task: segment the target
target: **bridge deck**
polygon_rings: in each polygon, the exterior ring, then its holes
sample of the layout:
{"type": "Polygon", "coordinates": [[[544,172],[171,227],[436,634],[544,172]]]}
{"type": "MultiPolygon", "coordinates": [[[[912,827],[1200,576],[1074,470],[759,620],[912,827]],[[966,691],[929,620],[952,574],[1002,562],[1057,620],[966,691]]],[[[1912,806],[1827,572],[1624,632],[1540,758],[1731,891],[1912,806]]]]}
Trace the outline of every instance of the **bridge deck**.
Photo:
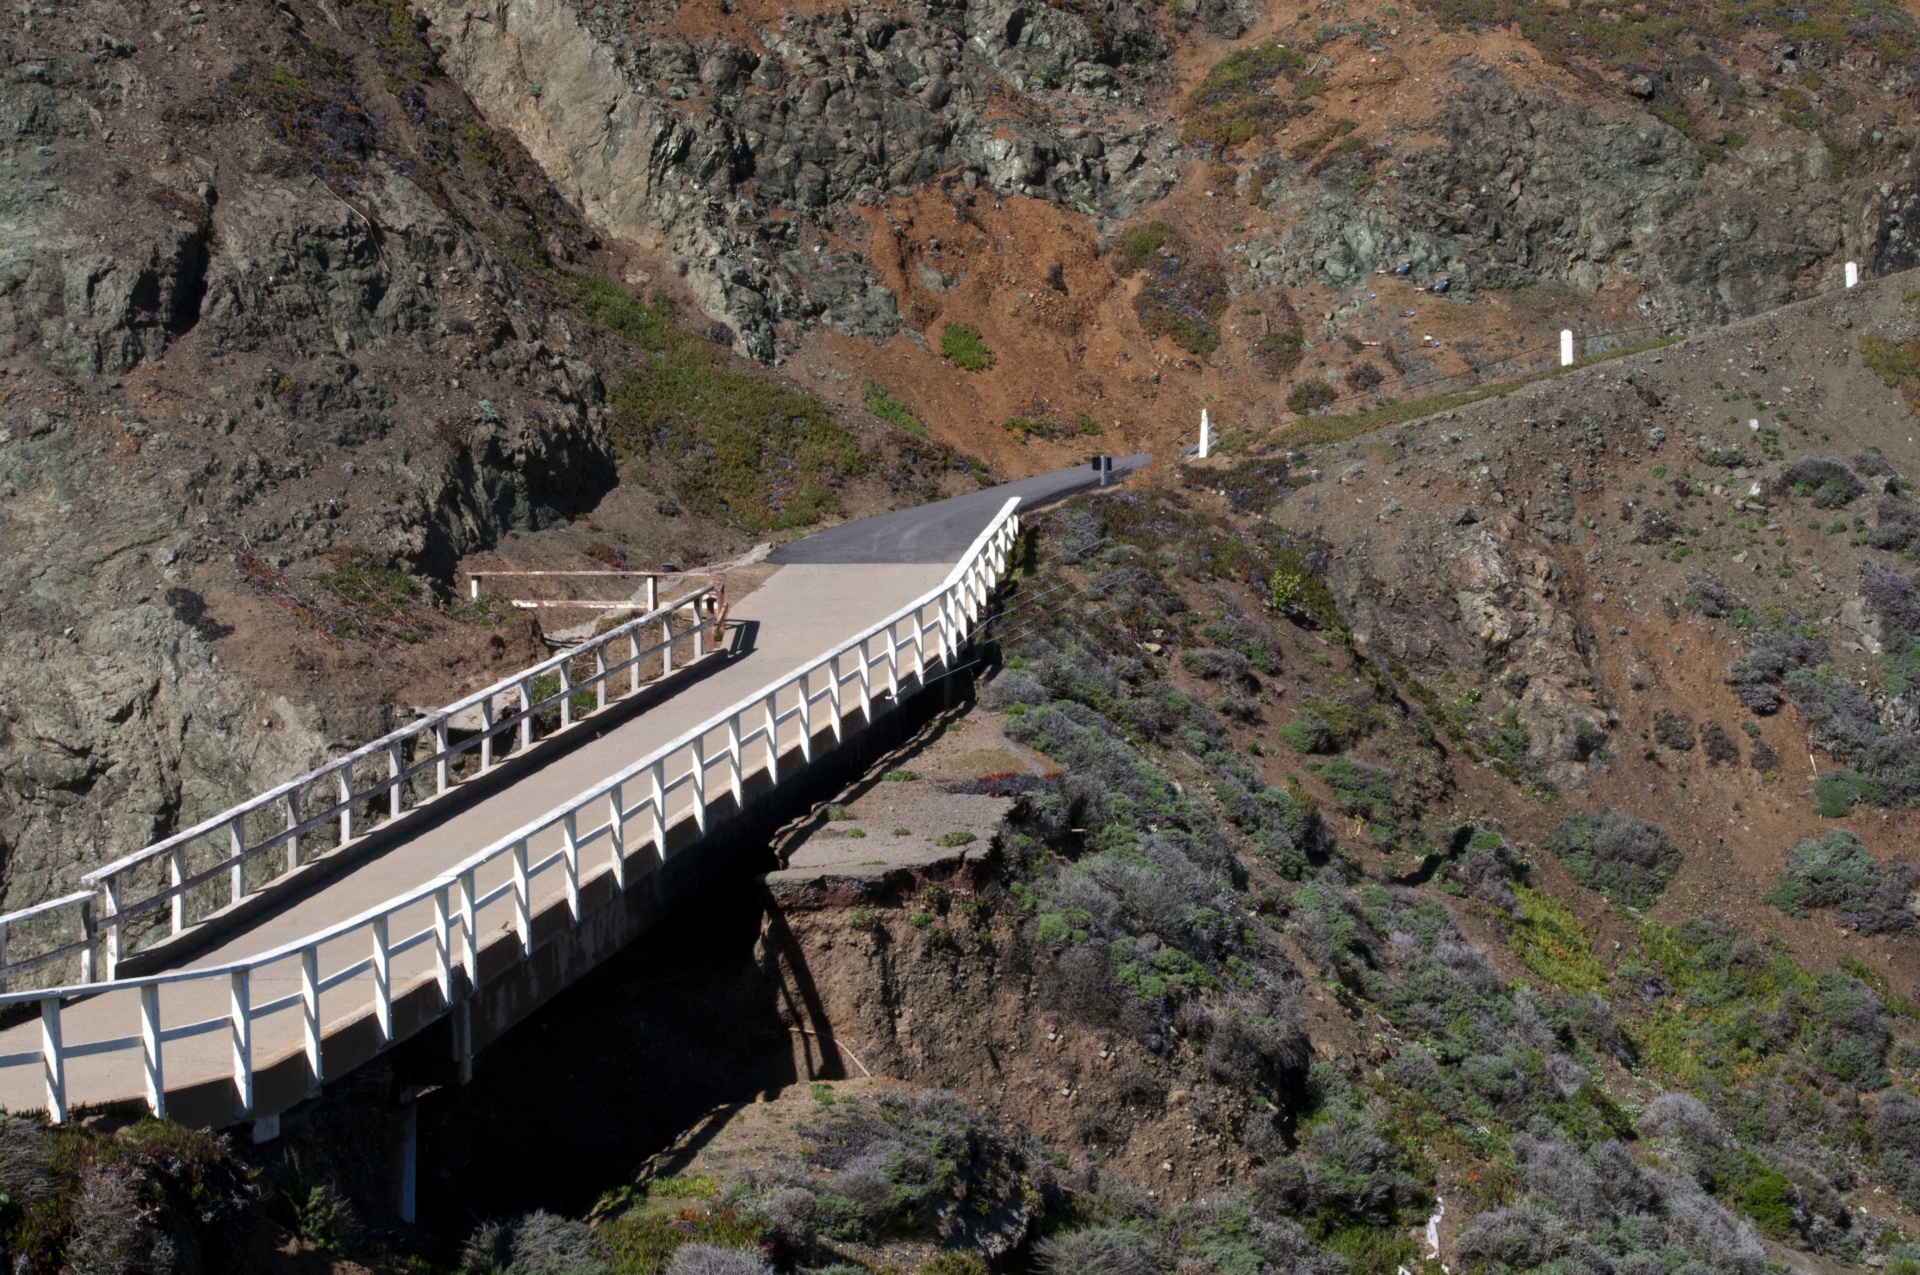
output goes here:
{"type": "MultiPolygon", "coordinates": [[[[731,609],[731,619],[752,625],[751,649],[593,739],[559,752],[501,788],[410,829],[396,830],[395,840],[270,912],[246,921],[173,969],[210,969],[264,954],[373,913],[552,812],[669,743],[722,716],[939,587],[1011,496],[1029,505],[1090,485],[1087,469],[1073,469],[834,529],[777,551],[773,575],[731,609]]],[[[59,1014],[68,1106],[139,1100],[147,1095],[139,1040],[140,991],[116,986],[69,1002],[59,1014]]],[[[162,1089],[168,1093],[233,1077],[236,1051],[224,975],[158,985],[158,1027],[165,1046],[162,1089]]],[[[245,994],[254,1075],[308,1049],[302,958],[298,953],[253,967],[245,994]]],[[[306,952],[319,978],[318,1034],[323,1042],[369,1016],[374,997],[368,930],[355,928],[306,952]]],[[[435,945],[433,904],[425,898],[387,916],[392,1001],[436,980],[443,967],[435,945]]],[[[35,1019],[0,1030],[0,1108],[22,1112],[46,1107],[47,1090],[38,1066],[21,1065],[43,1049],[42,1024],[35,1019]]],[[[503,856],[475,874],[476,908],[472,932],[477,950],[517,924],[513,863],[503,856]]],[[[558,827],[525,841],[531,911],[536,917],[567,898],[558,827]]],[[[604,840],[580,855],[581,892],[612,867],[604,840]]],[[[705,809],[690,786],[666,803],[668,825],[705,809]]],[[[799,720],[779,731],[776,752],[800,745],[799,720]]],[[[724,727],[706,735],[705,752],[710,759],[726,750],[724,727]]],[[[654,866],[631,852],[623,859],[630,881],[654,866]]],[[[788,685],[775,711],[792,710],[803,692],[788,685]]],[[[670,780],[692,772],[683,759],[670,780]]],[[[585,972],[564,970],[562,984],[585,972]]]]}
{"type": "MultiPolygon", "coordinates": [[[[798,564],[779,567],[763,585],[732,608],[732,619],[758,624],[750,652],[601,736],[553,759],[522,779],[347,869],[317,889],[232,933],[181,966],[202,969],[270,950],[351,918],[454,866],[471,853],[726,709],[809,659],[897,610],[941,582],[951,564],[798,564]]],[[[139,1099],[144,1085],[137,1054],[69,1058],[67,1082],[70,1101],[77,1104],[139,1099]]],[[[62,1035],[69,1051],[123,1035],[137,1019],[134,993],[119,990],[70,1005],[62,1014],[62,1035]]],[[[226,1030],[217,1028],[168,1047],[167,1088],[232,1074],[232,1053],[226,1030]]],[[[218,1018],[229,1009],[218,983],[195,981],[161,989],[162,1030],[218,1018]]],[[[254,1019],[256,1057],[262,1066],[304,1047],[298,1002],[254,1019]]],[[[45,1106],[44,1087],[31,1069],[11,1068],[0,1074],[0,1106],[18,1112],[45,1106]]],[[[300,964],[291,958],[253,976],[251,994],[255,1006],[299,995],[300,964]]],[[[329,1007],[364,1014],[372,973],[366,972],[322,993],[321,1022],[330,1024],[329,1007]]],[[[395,993],[433,977],[433,950],[422,944],[393,958],[395,993]]],[[[35,1020],[0,1031],[0,1056],[39,1050],[41,1025],[35,1020]]],[[[513,900],[505,896],[479,912],[477,928],[484,934],[512,926],[513,900]]],[[[564,888],[559,872],[546,871],[532,881],[535,912],[559,898],[564,888]]],[[[323,946],[320,964],[323,971],[364,956],[359,943],[343,938],[338,949],[323,946]]],[[[395,943],[430,926],[431,912],[423,903],[392,928],[395,943]]],[[[482,893],[505,882],[509,870],[503,865],[476,883],[482,893]]],[[[558,845],[534,843],[529,854],[536,861],[558,845]]],[[[717,752],[724,741],[713,738],[708,751],[717,752]]]]}

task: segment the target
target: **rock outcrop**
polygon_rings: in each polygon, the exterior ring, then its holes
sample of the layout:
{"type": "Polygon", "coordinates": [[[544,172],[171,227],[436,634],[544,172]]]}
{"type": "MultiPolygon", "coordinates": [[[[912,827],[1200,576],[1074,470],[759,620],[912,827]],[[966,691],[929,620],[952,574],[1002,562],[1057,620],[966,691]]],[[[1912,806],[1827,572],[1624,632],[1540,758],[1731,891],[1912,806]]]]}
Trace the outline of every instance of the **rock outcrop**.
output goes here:
{"type": "Polygon", "coordinates": [[[1105,127],[1102,106],[1128,95],[1137,106],[1145,72],[1131,65],[1164,47],[1144,6],[1113,0],[1093,19],[1059,8],[1001,3],[912,5],[899,17],[863,9],[787,17],[753,49],[718,36],[697,44],[661,29],[634,6],[509,3],[482,11],[433,0],[425,6],[448,69],[495,124],[514,133],[600,233],[659,246],[673,257],[709,315],[728,326],[755,358],[772,359],[791,345],[795,326],[817,319],[842,332],[883,340],[901,326],[894,299],[857,254],[835,253],[819,234],[853,203],[949,175],[999,191],[1046,198],[1097,216],[1125,217],[1167,192],[1179,143],[1160,123],[1105,127]]]}

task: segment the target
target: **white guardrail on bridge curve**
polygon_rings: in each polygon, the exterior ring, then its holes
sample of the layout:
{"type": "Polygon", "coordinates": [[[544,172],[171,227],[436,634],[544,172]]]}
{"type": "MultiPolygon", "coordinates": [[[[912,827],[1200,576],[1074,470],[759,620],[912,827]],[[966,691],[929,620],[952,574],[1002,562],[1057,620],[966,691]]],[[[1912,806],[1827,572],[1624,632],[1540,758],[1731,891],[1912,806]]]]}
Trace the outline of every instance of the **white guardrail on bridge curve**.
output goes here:
{"type": "Polygon", "coordinates": [[[443,1014],[475,989],[482,937],[510,929],[515,960],[531,959],[535,884],[558,872],[572,923],[579,922],[583,859],[591,850],[619,893],[665,862],[670,831],[691,819],[696,838],[708,832],[708,789],[716,779],[739,806],[744,779],[762,770],[777,785],[781,751],[797,747],[806,763],[813,759],[816,730],[831,729],[835,744],[856,695],[863,725],[900,702],[903,683],[920,687],[953,670],[1007,563],[1019,529],[1017,497],[1003,506],[942,584],[912,603],[420,885],[349,919],[263,953],[218,965],[0,995],[0,1010],[36,1003],[40,1022],[38,1049],[0,1056],[0,1087],[15,1096],[28,1081],[20,1069],[38,1069],[52,1121],[68,1118],[70,1068],[86,1059],[92,1073],[80,1101],[115,1100],[141,1092],[156,1115],[165,1115],[168,1069],[187,1041],[224,1034],[230,1049],[198,1052],[193,1075],[176,1077],[177,1085],[231,1077],[236,1120],[254,1113],[254,1070],[302,1051],[310,1089],[322,1083],[322,1035],[371,1015],[382,1048],[394,1042],[393,1002],[400,993],[432,983],[443,1014]],[[88,1024],[87,1039],[64,1039],[63,1012],[88,1024]],[[101,1075],[96,1059],[125,1059],[125,1074],[101,1075]],[[289,987],[286,993],[256,1002],[255,988],[289,987]],[[340,965],[323,973],[322,950],[340,965]],[[507,925],[482,914],[506,913],[507,925]]]}
{"type": "Polygon", "coordinates": [[[134,929],[163,907],[167,914],[145,923],[177,936],[191,922],[235,903],[328,853],[344,849],[406,812],[446,793],[463,779],[487,773],[505,756],[522,754],[540,738],[569,728],[580,715],[606,708],[614,678],[627,674],[628,696],[674,674],[676,646],[698,663],[725,623],[725,580],[713,576],[711,582],[455,702],[182,831],[84,875],[85,890],[0,916],[0,991],[27,973],[61,962],[78,962],[80,982],[94,983],[97,970],[112,980],[134,929]],[[20,930],[42,939],[54,927],[73,937],[31,954],[18,954],[20,930]]]}

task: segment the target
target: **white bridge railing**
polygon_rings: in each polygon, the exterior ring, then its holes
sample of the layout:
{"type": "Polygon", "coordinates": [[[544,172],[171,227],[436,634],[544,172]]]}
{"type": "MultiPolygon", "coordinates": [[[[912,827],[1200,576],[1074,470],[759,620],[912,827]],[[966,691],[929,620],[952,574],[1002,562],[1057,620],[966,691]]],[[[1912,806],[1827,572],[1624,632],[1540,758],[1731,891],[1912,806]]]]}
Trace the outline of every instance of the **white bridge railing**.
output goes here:
{"type": "MultiPolygon", "coordinates": [[[[532,580],[542,582],[556,581],[603,580],[638,581],[645,596],[645,606],[650,610],[657,606],[661,582],[697,578],[710,578],[711,572],[695,572],[620,570],[503,570],[469,571],[471,598],[476,601],[482,597],[482,580],[532,580]]],[[[556,598],[532,599],[508,598],[510,605],[524,609],[620,609],[634,606],[639,601],[637,597],[623,600],[556,598]]]]}
{"type": "Polygon", "coordinates": [[[570,727],[574,721],[675,672],[676,647],[698,661],[725,623],[724,579],[713,582],[391,732],[317,768],[85,875],[83,891],[0,916],[0,991],[23,974],[63,962],[77,963],[81,983],[93,982],[101,965],[110,980],[135,935],[163,928],[172,935],[325,854],[349,846],[383,825],[533,745],[536,740],[570,727]],[[42,939],[41,950],[25,955],[9,950],[9,939],[22,933],[42,939]]]}
{"type": "MultiPolygon", "coordinates": [[[[710,794],[730,793],[738,811],[745,779],[759,771],[778,784],[782,750],[796,748],[810,762],[817,734],[830,730],[836,744],[855,702],[863,725],[900,702],[903,684],[917,689],[951,670],[987,604],[1018,533],[1017,499],[1009,500],[940,587],[431,879],[363,913],[291,943],[227,964],[0,996],[0,1008],[38,1004],[38,1047],[0,1056],[0,1087],[17,1106],[29,1068],[40,1073],[48,1116],[58,1123],[68,1115],[70,1070],[87,1068],[81,1101],[112,1101],[140,1092],[156,1115],[165,1115],[168,1068],[191,1071],[179,1084],[231,1078],[236,1119],[253,1114],[255,1068],[301,1052],[310,1089],[323,1082],[321,1041],[330,1031],[371,1016],[382,1048],[394,1040],[393,1002],[406,991],[431,984],[441,1014],[475,989],[483,937],[507,931],[516,961],[533,955],[532,917],[564,898],[571,923],[580,920],[582,887],[606,875],[620,892],[665,862],[670,830],[692,820],[696,839],[708,832],[710,794]]],[[[29,1043],[24,1024],[4,1033],[8,1045],[29,1043]]]]}

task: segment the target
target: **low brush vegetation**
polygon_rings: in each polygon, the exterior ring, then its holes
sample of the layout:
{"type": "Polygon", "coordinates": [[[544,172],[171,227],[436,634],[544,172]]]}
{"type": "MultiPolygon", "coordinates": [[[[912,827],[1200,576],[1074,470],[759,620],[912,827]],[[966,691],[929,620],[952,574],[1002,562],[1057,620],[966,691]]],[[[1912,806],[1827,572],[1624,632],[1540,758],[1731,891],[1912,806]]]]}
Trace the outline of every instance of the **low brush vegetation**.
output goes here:
{"type": "Polygon", "coordinates": [[[693,512],[753,533],[801,528],[843,511],[838,488],[867,467],[856,441],[818,401],[759,373],[736,368],[714,342],[677,326],[672,305],[663,295],[644,302],[598,277],[554,266],[535,237],[523,236],[507,244],[516,265],[555,289],[597,328],[621,339],[633,350],[634,366],[607,396],[615,414],[611,435],[623,458],[642,462],[636,477],[655,486],[669,485],[693,512]]]}
{"type": "Polygon", "coordinates": [[[1194,248],[1173,228],[1159,221],[1124,230],[1117,238],[1111,253],[1114,267],[1119,276],[1145,275],[1134,297],[1133,307],[1149,337],[1165,336],[1191,354],[1206,355],[1219,344],[1218,322],[1232,300],[1223,264],[1211,254],[1194,248]]]}
{"type": "Polygon", "coordinates": [[[1303,110],[1295,100],[1313,96],[1311,79],[1303,74],[1310,60],[1292,48],[1271,41],[1253,48],[1238,50],[1211,68],[1184,104],[1188,119],[1182,134],[1185,141],[1210,143],[1217,146],[1235,146],[1275,132],[1303,110]]]}
{"type": "Polygon", "coordinates": [[[988,370],[994,362],[994,352],[986,345],[980,330],[967,324],[947,323],[943,328],[940,342],[942,355],[964,371],[978,372],[988,370]]]}
{"type": "MultiPolygon", "coordinates": [[[[1526,764],[1528,733],[1493,681],[1472,687],[1456,671],[1374,662],[1341,607],[1347,583],[1332,552],[1268,519],[1231,521],[1196,502],[1125,488],[1035,514],[991,630],[1001,665],[979,693],[1009,738],[1057,763],[1046,772],[981,780],[1018,797],[964,889],[934,881],[845,916],[861,944],[981,972],[1016,968],[1035,1016],[1121,1060],[1097,1077],[1061,1047],[1075,1147],[1060,1149],[948,1093],[909,1089],[840,1093],[820,1083],[792,1125],[798,1148],[741,1173],[682,1171],[611,1192],[585,1221],[539,1212],[478,1224],[454,1256],[463,1275],[850,1275],[847,1256],[914,1244],[913,1275],[971,1275],[1024,1262],[1042,1275],[1177,1271],[1365,1275],[1432,1269],[1418,1232],[1444,1198],[1454,1268],[1486,1275],[1604,1271],[1766,1273],[1769,1241],[1831,1261],[1901,1270],[1920,1256],[1909,1235],[1857,1207],[1875,1188],[1920,1207],[1920,1018],[1886,974],[1859,960],[1818,966],[1724,916],[1652,920],[1682,858],[1665,830],[1615,809],[1544,816],[1538,851],[1490,819],[1463,824],[1448,762],[1526,764]],[[1231,1185],[1184,1204],[1137,1195],[1105,1157],[1164,1118],[1207,1135],[1206,1156],[1244,1165],[1231,1185]],[[1539,866],[1550,855],[1595,896],[1562,897],[1539,866]],[[1360,1039],[1365,1058],[1328,1053],[1322,1025],[1360,1039]]],[[[1874,933],[1905,933],[1915,870],[1835,831],[1785,850],[1774,905],[1874,933]]],[[[1730,689],[1778,708],[1825,651],[1789,611],[1758,612],[1703,574],[1687,585],[1688,610],[1747,644],[1730,689]]],[[[1249,510],[1270,509],[1294,488],[1294,457],[1255,455],[1183,478],[1249,510]]],[[[342,1253],[365,1245],[331,1184],[300,1183],[281,1193],[296,1232],[342,1253]]],[[[33,1174],[9,1186],[8,1136],[55,1148],[66,1134],[19,1122],[0,1128],[0,1181],[23,1243],[67,1215],[32,1214],[33,1174]]],[[[1741,749],[1732,732],[1676,716],[1662,748],[1741,749]]],[[[1884,632],[1903,632],[1904,577],[1877,585],[1884,632]]],[[[893,769],[882,776],[902,793],[937,780],[893,769]]],[[[49,1270],[78,1250],[73,1223],[49,1270]]],[[[939,844],[971,847],[977,834],[953,829],[939,844]]],[[[850,828],[851,810],[834,805],[823,822],[850,828]]]]}
{"type": "MultiPolygon", "coordinates": [[[[1814,810],[1824,818],[1845,818],[1855,806],[1904,808],[1920,800],[1920,742],[1904,715],[1882,714],[1874,696],[1909,693],[1915,671],[1920,669],[1920,577],[1870,559],[1860,564],[1862,601],[1880,624],[1879,687],[1864,685],[1835,669],[1826,631],[1793,606],[1773,605],[1759,609],[1711,581],[1716,611],[1737,632],[1745,653],[1728,668],[1726,678],[1745,707],[1760,717],[1775,714],[1790,700],[1806,723],[1809,743],[1826,751],[1842,765],[1822,772],[1813,785],[1814,810]]],[[[1906,527],[1920,527],[1902,482],[1877,452],[1862,452],[1849,463],[1831,457],[1802,457],[1784,468],[1783,479],[1792,483],[1793,500],[1816,510],[1845,509],[1860,502],[1870,488],[1853,465],[1885,485],[1878,512],[1880,527],[1860,537],[1867,546],[1887,547],[1907,541],[1906,527]]]]}
{"type": "Polygon", "coordinates": [[[1546,848],[1558,856],[1575,880],[1606,895],[1612,902],[1645,909],[1655,902],[1680,866],[1681,854],[1660,828],[1646,821],[1609,811],[1569,818],[1546,840],[1546,848]]]}
{"type": "Polygon", "coordinates": [[[908,407],[891,397],[887,390],[869,378],[863,384],[863,403],[867,410],[907,432],[923,438],[928,437],[926,428],[908,407]]]}
{"type": "MultiPolygon", "coordinates": [[[[1284,661],[1274,623],[1340,636],[1346,630],[1316,554],[1285,543],[1247,544],[1237,572],[1275,603],[1274,619],[1202,618],[1180,598],[1181,580],[1206,580],[1221,558],[1205,528],[1124,493],[1046,519],[1037,600],[1053,573],[1086,580],[1087,608],[1026,609],[1024,582],[1011,599],[1008,670],[987,691],[1017,737],[1063,762],[1060,784],[1027,805],[1009,887],[1029,919],[1043,1005],[1090,1025],[1131,1034],[1171,1060],[1188,1059],[1300,1120],[1295,1142],[1262,1172],[1255,1208],[1354,1270],[1416,1269],[1404,1232],[1444,1180],[1466,1269],[1486,1272],[1591,1269],[1765,1270],[1761,1236],[1849,1262],[1877,1251],[1896,1263],[1920,1256],[1900,1233],[1852,1216],[1839,1194],[1856,1188],[1854,1164],[1882,1159],[1902,1174],[1905,1130],[1920,1127],[1920,1103],[1888,1091],[1895,1055],[1920,1060],[1910,1008],[1864,968],[1816,972],[1716,916],[1668,927],[1643,920],[1634,943],[1609,953],[1498,832],[1439,829],[1416,797],[1424,765],[1404,708],[1359,691],[1346,698],[1307,694],[1272,726],[1317,785],[1273,784],[1228,745],[1234,694],[1252,696],[1284,661]],[[1392,1029],[1386,1059],[1363,1085],[1329,1075],[1302,1052],[1291,974],[1333,991],[1354,1017],[1392,1029]],[[1442,897],[1488,916],[1525,975],[1511,983],[1462,935],[1442,897]],[[1178,671],[1224,696],[1214,703],[1188,697],[1130,653],[1150,636],[1179,643],[1178,671]],[[1248,922],[1236,852],[1288,882],[1248,922]],[[1378,880],[1355,859],[1362,848],[1434,874],[1435,891],[1378,880]],[[1848,1111],[1874,1095],[1887,1111],[1885,1151],[1848,1111]],[[1628,1107],[1612,1089],[1621,1068],[1666,1095],[1628,1107]],[[1213,790],[1217,815],[1192,800],[1201,781],[1213,790]],[[1394,748],[1393,767],[1349,753],[1394,748]]],[[[1579,880],[1622,907],[1651,908],[1676,874],[1681,854],[1659,826],[1605,810],[1565,819],[1544,845],[1579,880]]],[[[1880,924],[1911,878],[1844,844],[1791,854],[1779,901],[1792,910],[1844,907],[1855,925],[1880,924]]],[[[1166,1261],[1134,1232],[1109,1226],[1076,1230],[1073,1252],[1166,1261]]],[[[1471,697],[1423,687],[1422,709],[1443,721],[1471,697]]],[[[1694,748],[1725,747],[1714,725],[1683,724],[1694,748]]],[[[1249,1114],[1237,1126],[1245,1147],[1270,1135],[1249,1114]]]]}

